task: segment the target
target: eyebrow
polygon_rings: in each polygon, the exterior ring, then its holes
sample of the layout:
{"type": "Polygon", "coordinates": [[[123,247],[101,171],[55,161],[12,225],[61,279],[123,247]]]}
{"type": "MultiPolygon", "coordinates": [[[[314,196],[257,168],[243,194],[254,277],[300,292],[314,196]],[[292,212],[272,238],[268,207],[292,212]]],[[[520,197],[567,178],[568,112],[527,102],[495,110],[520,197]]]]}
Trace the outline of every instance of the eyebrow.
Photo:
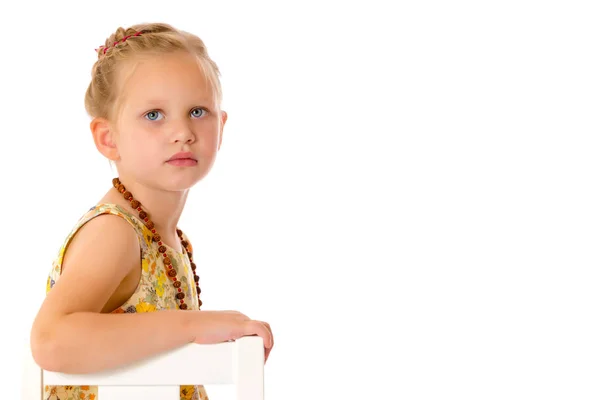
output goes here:
{"type": "MultiPolygon", "coordinates": [[[[151,99],[153,100],[145,101],[140,101],[138,104],[143,107],[148,107],[159,106],[164,104],[168,101],[160,99],[151,99]]],[[[195,99],[194,101],[190,102],[195,105],[204,105],[211,104],[213,103],[212,99],[203,98],[201,99],[195,99]]]]}

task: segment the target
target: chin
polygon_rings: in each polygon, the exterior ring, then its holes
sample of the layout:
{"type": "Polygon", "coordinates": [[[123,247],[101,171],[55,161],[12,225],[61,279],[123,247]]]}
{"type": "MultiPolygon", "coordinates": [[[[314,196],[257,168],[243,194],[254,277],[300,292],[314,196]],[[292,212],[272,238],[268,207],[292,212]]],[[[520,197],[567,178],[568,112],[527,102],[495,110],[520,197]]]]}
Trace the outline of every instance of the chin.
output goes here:
{"type": "Polygon", "coordinates": [[[130,175],[133,180],[138,182],[147,187],[160,190],[177,192],[178,191],[186,191],[190,189],[203,179],[209,172],[211,168],[206,168],[206,166],[202,166],[179,168],[173,168],[167,165],[167,168],[157,168],[141,170],[139,167],[136,172],[130,175]]]}
{"type": "Polygon", "coordinates": [[[181,173],[173,172],[168,173],[164,174],[164,178],[161,179],[161,182],[157,182],[159,186],[166,190],[173,191],[185,191],[190,189],[203,179],[207,174],[207,172],[202,173],[198,171],[181,171],[181,173]]]}

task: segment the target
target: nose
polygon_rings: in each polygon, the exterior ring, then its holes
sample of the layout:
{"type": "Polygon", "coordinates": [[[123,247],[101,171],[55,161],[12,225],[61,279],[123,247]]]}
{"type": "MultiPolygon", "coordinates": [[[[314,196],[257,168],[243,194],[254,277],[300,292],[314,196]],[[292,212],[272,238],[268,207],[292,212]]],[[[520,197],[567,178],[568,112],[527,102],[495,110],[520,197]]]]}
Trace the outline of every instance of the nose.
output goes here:
{"type": "Polygon", "coordinates": [[[196,138],[191,126],[188,121],[182,121],[175,124],[172,128],[172,140],[176,143],[193,143],[196,138]]]}

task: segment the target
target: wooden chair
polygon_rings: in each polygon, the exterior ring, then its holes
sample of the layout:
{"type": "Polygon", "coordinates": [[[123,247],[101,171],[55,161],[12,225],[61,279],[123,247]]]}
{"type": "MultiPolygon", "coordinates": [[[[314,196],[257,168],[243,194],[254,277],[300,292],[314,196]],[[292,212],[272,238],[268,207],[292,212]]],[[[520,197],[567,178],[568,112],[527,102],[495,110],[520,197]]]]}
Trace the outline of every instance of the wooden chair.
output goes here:
{"type": "Polygon", "coordinates": [[[42,400],[44,385],[85,385],[98,386],[98,400],[129,400],[134,399],[157,400],[179,400],[179,385],[235,384],[236,400],[264,400],[264,347],[262,338],[257,336],[247,336],[231,342],[207,345],[189,344],[168,352],[117,369],[91,374],[68,374],[45,371],[36,364],[27,345],[23,361],[22,400],[42,400]]]}

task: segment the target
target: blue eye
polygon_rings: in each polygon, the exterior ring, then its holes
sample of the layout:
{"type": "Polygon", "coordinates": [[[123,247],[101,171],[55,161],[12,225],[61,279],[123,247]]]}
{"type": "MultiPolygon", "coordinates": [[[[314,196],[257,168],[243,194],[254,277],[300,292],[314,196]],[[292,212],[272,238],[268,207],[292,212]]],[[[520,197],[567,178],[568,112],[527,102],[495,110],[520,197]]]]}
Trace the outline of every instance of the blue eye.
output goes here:
{"type": "Polygon", "coordinates": [[[198,112],[205,113],[205,110],[201,108],[197,108],[193,110],[192,111],[191,113],[193,117],[198,118],[202,115],[198,112]]]}
{"type": "Polygon", "coordinates": [[[147,118],[152,121],[154,121],[158,120],[158,116],[160,115],[160,112],[156,111],[150,111],[144,116],[147,118]]]}

